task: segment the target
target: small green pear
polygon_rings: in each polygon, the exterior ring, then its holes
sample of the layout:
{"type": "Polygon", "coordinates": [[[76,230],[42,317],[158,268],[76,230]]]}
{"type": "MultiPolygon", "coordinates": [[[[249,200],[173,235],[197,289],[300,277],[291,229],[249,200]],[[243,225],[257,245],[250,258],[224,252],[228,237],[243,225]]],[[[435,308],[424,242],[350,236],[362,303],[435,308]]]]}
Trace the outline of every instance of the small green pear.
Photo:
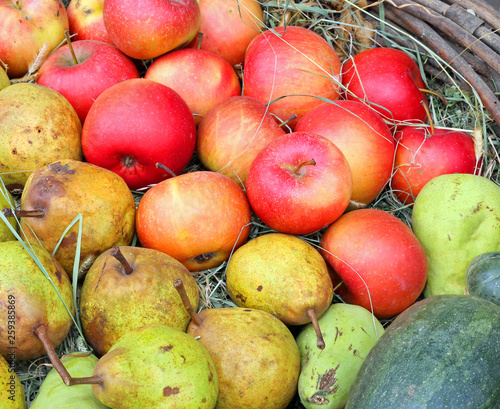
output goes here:
{"type": "Polygon", "coordinates": [[[414,232],[426,252],[428,263],[428,277],[424,293],[425,297],[442,294],[464,294],[466,286],[466,270],[469,263],[480,254],[493,251],[500,251],[500,186],[481,176],[466,174],[448,174],[436,177],[426,184],[418,196],[414,204],[412,219],[414,232]]]}
{"type": "MultiPolygon", "coordinates": [[[[61,377],[57,372],[56,369],[52,369],[47,375],[42,384],[35,399],[31,404],[30,409],[65,409],[69,408],[76,409],[104,409],[109,408],[97,400],[93,393],[91,385],[79,385],[69,386],[65,385],[61,377]]],[[[89,353],[77,352],[63,356],[61,360],[64,366],[73,377],[82,377],[91,376],[95,366],[98,361],[97,357],[89,353]]]]}
{"type": "Polygon", "coordinates": [[[376,318],[367,310],[360,306],[341,303],[332,304],[318,320],[322,330],[326,346],[324,350],[316,349],[316,334],[312,324],[306,325],[299,334],[297,338],[297,343],[301,356],[301,371],[298,384],[298,391],[302,404],[308,409],[342,409],[346,404],[350,387],[366,356],[384,332],[384,328],[376,318]]]}
{"type": "Polygon", "coordinates": [[[27,409],[27,404],[24,391],[21,383],[17,375],[3,356],[0,355],[0,405],[2,409],[27,409]]]}

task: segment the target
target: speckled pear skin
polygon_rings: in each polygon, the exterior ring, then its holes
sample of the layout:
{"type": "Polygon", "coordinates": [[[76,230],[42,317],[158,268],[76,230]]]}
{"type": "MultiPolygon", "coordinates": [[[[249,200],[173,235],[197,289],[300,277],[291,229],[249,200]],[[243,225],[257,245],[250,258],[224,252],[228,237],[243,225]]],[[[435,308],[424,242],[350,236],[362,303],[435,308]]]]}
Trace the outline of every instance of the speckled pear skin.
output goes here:
{"type": "Polygon", "coordinates": [[[483,253],[500,250],[500,186],[481,176],[466,174],[449,174],[436,177],[426,184],[417,197],[413,207],[412,220],[413,231],[424,248],[428,261],[428,277],[424,293],[425,297],[442,294],[464,294],[466,287],[466,270],[469,263],[477,256],[483,253]]]}
{"type": "Polygon", "coordinates": [[[35,262],[18,241],[8,241],[0,243],[0,313],[7,318],[9,311],[14,311],[15,319],[15,338],[9,337],[9,321],[5,319],[0,320],[0,354],[6,356],[13,350],[9,349],[15,346],[15,359],[20,360],[34,359],[46,354],[43,346],[34,332],[37,327],[43,323],[46,327],[47,335],[53,346],[57,347],[67,335],[73,322],[70,314],[75,315],[72,293],[72,287],[67,275],[60,265],[52,258],[48,252],[36,244],[31,244],[31,248],[45,268],[51,280],[47,279],[35,262]]]}
{"type": "Polygon", "coordinates": [[[311,245],[296,236],[278,233],[270,233],[251,240],[235,251],[227,266],[226,279],[229,294],[237,306],[263,310],[276,316],[288,325],[301,325],[311,321],[306,310],[313,308],[318,318],[329,307],[333,298],[333,288],[326,264],[319,252],[311,245]]]}
{"type": "MultiPolygon", "coordinates": [[[[93,393],[91,385],[77,385],[69,386],[65,385],[61,377],[55,369],[51,369],[45,378],[41,386],[35,399],[31,404],[30,409],[65,409],[69,408],[76,409],[104,409],[109,408],[97,400],[93,393]]],[[[89,353],[75,352],[61,357],[61,361],[70,374],[74,378],[91,376],[98,360],[96,356],[89,353]]]]}
{"type": "Polygon", "coordinates": [[[17,375],[3,356],[0,355],[0,400],[2,409],[27,409],[27,404],[25,394],[21,383],[17,375]]]}
{"type": "Polygon", "coordinates": [[[366,356],[384,332],[384,328],[376,318],[367,310],[360,306],[341,303],[332,304],[318,320],[325,342],[325,350],[318,349],[316,345],[316,334],[312,324],[307,324],[297,336],[297,344],[300,352],[302,369],[299,377],[298,390],[302,404],[308,409],[342,409],[346,404],[350,387],[366,356]]]}
{"type": "MultiPolygon", "coordinates": [[[[65,230],[78,214],[82,214],[83,222],[80,259],[79,278],[83,277],[91,265],[100,254],[113,246],[130,245],[135,231],[135,203],[132,193],[122,178],[112,171],[84,162],[72,160],[61,160],[42,167],[33,172],[28,179],[21,198],[21,210],[42,210],[46,213],[42,218],[22,217],[21,224],[29,240],[36,241],[35,235],[46,249],[52,253],[65,230]]],[[[77,222],[64,237],[55,255],[69,276],[72,277],[79,227],[77,222]]]]}
{"type": "Polygon", "coordinates": [[[104,404],[114,409],[142,409],[146,408],[165,409],[179,408],[188,409],[213,409],[216,404],[219,387],[217,373],[212,359],[205,347],[191,336],[174,328],[161,324],[151,324],[130,331],[120,338],[107,354],[100,359],[95,368],[94,375],[104,380],[102,385],[96,384],[92,386],[95,396],[104,404]]]}
{"type": "Polygon", "coordinates": [[[217,409],[237,409],[241,408],[264,409],[284,409],[295,395],[300,368],[299,352],[293,336],[288,328],[278,319],[265,311],[243,308],[223,308],[221,309],[206,309],[200,312],[201,324],[197,325],[192,321],[188,328],[188,334],[199,338],[199,342],[205,346],[214,360],[219,379],[220,387],[217,409]]]}

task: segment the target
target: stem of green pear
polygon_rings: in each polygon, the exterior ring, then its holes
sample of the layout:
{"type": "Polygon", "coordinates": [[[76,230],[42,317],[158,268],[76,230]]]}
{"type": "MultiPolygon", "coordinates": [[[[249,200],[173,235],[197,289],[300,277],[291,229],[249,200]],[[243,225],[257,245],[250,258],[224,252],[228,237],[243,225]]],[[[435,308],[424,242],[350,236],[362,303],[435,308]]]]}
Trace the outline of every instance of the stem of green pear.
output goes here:
{"type": "Polygon", "coordinates": [[[186,292],[185,288],[181,279],[174,280],[174,286],[178,292],[180,296],[184,306],[186,309],[192,320],[197,326],[201,325],[203,321],[199,315],[195,312],[189,299],[186,292]]]}
{"type": "Polygon", "coordinates": [[[47,329],[45,325],[41,324],[33,331],[38,338],[42,344],[48,356],[50,361],[54,367],[61,377],[65,385],[69,386],[81,384],[103,384],[104,382],[102,378],[98,376],[94,376],[81,378],[73,378],[69,373],[59,358],[56,352],[47,335],[47,329]]]}
{"type": "Polygon", "coordinates": [[[3,213],[5,217],[13,217],[15,216],[19,218],[24,217],[29,217],[40,218],[45,216],[45,211],[43,210],[38,209],[28,210],[13,210],[7,207],[2,209],[2,213],[3,213]]]}
{"type": "Polygon", "coordinates": [[[177,176],[173,171],[164,165],[160,163],[156,163],[156,168],[160,168],[167,171],[167,172],[173,177],[177,176]]]}
{"type": "Polygon", "coordinates": [[[282,127],[286,125],[290,122],[297,118],[297,115],[295,114],[294,113],[291,117],[284,121],[279,124],[278,126],[282,128],[282,127]]]}
{"type": "Polygon", "coordinates": [[[304,162],[297,166],[295,173],[296,175],[300,175],[300,170],[303,166],[310,165],[316,165],[316,163],[314,159],[311,159],[311,160],[304,162]]]}
{"type": "Polygon", "coordinates": [[[125,275],[131,275],[134,271],[134,270],[130,264],[126,259],[118,246],[114,246],[110,252],[110,255],[114,257],[118,260],[122,267],[125,275]]]}
{"type": "Polygon", "coordinates": [[[72,45],[70,37],[70,34],[68,30],[65,30],[64,33],[66,39],[72,55],[73,59],[75,65],[78,65],[79,63],[78,61],[72,45]]]}
{"type": "Polygon", "coordinates": [[[315,312],[314,308],[311,308],[307,310],[307,314],[311,320],[313,326],[315,330],[317,337],[317,347],[322,350],[325,348],[325,344],[319,325],[315,312]]]}

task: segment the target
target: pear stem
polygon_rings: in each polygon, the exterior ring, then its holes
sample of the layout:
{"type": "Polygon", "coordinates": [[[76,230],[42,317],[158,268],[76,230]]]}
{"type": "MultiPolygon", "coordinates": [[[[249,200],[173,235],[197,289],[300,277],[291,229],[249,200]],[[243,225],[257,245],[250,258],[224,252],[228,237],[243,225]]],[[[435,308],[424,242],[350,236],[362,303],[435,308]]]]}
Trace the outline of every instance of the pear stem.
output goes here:
{"type": "Polygon", "coordinates": [[[317,347],[322,350],[325,348],[325,343],[319,325],[315,312],[314,308],[311,308],[307,310],[307,314],[311,320],[313,326],[315,330],[317,337],[317,347]]]}
{"type": "Polygon", "coordinates": [[[432,119],[430,111],[426,103],[422,101],[422,105],[424,109],[426,112],[429,122],[430,130],[430,134],[433,135],[434,135],[434,123],[432,119]]]}
{"type": "Polygon", "coordinates": [[[281,128],[286,125],[290,122],[297,118],[297,115],[295,114],[294,113],[291,117],[284,121],[279,124],[278,126],[281,128]]]}
{"type": "Polygon", "coordinates": [[[72,378],[71,376],[59,358],[53,346],[48,338],[47,333],[46,327],[44,324],[40,324],[34,331],[35,334],[38,338],[42,344],[54,368],[58,372],[62,379],[65,385],[70,386],[80,384],[103,384],[103,380],[100,376],[95,376],[80,378],[72,378]]]}
{"type": "Polygon", "coordinates": [[[174,286],[178,292],[180,296],[184,306],[186,309],[192,320],[197,326],[201,325],[203,321],[199,315],[195,312],[189,299],[186,292],[185,288],[181,279],[174,280],[174,286]]]}
{"type": "Polygon", "coordinates": [[[156,168],[160,168],[167,171],[172,177],[176,177],[177,175],[170,169],[164,165],[160,163],[156,163],[156,168]]]}
{"type": "Polygon", "coordinates": [[[43,210],[38,209],[28,210],[13,210],[7,207],[2,209],[2,213],[7,217],[29,217],[40,218],[45,216],[45,211],[43,210]]]}
{"type": "Polygon", "coordinates": [[[118,246],[114,246],[110,252],[110,256],[111,255],[117,259],[121,265],[125,274],[125,275],[129,276],[130,275],[134,272],[134,270],[130,264],[126,259],[118,246]]]}
{"type": "Polygon", "coordinates": [[[65,30],[64,33],[65,37],[71,52],[73,59],[75,65],[78,65],[79,63],[75,53],[70,39],[70,35],[68,30],[65,30]]]}
{"type": "Polygon", "coordinates": [[[303,166],[308,165],[316,165],[316,163],[314,159],[311,159],[311,160],[304,162],[297,166],[295,173],[296,175],[300,175],[300,170],[303,166]]]}

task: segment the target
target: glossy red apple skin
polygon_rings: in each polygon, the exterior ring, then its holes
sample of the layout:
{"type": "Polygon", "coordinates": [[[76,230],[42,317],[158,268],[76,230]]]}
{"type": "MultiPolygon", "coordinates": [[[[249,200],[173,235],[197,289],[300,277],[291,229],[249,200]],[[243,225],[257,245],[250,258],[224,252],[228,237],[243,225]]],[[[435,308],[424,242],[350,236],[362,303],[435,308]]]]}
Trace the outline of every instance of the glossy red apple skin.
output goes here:
{"type": "Polygon", "coordinates": [[[181,50],[173,51],[156,59],[148,69],[144,78],[161,83],[175,90],[187,103],[193,113],[197,126],[203,117],[218,103],[228,98],[241,95],[241,87],[238,76],[230,64],[222,58],[210,52],[196,49],[183,49],[181,50]]]}
{"type": "Polygon", "coordinates": [[[253,162],[247,178],[246,189],[249,202],[256,215],[267,225],[278,232],[297,235],[308,234],[325,227],[341,216],[348,206],[352,191],[352,176],[347,160],[340,150],[329,140],[319,135],[303,132],[296,132],[279,137],[268,144],[257,156],[253,162]]]}
{"type": "Polygon", "coordinates": [[[142,246],[159,250],[178,260],[191,271],[199,271],[217,266],[229,258],[230,254],[245,242],[249,233],[251,213],[248,201],[242,189],[228,177],[211,171],[194,171],[163,181],[149,190],[140,201],[136,217],[136,227],[139,240],[142,246]]]}
{"type": "Polygon", "coordinates": [[[83,124],[90,108],[99,95],[113,85],[128,79],[139,78],[139,73],[133,62],[113,45],[101,41],[87,40],[83,40],[72,43],[76,57],[79,63],[75,65],[70,49],[67,44],[59,48],[46,59],[40,68],[37,83],[52,88],[64,96],[74,108],[83,124]]]}
{"type": "Polygon", "coordinates": [[[432,179],[443,174],[462,173],[474,174],[478,172],[474,142],[472,137],[464,132],[435,128],[432,135],[429,127],[405,127],[395,135],[397,143],[394,174],[391,181],[392,188],[400,201],[404,204],[412,204],[426,183],[432,179]]]}
{"type": "Polygon", "coordinates": [[[187,44],[195,37],[200,25],[200,10],[196,0],[105,0],[103,12],[104,23],[110,39],[123,53],[135,59],[150,59],[155,58],[176,48],[187,44]]]}
{"type": "Polygon", "coordinates": [[[44,46],[46,56],[57,47],[64,39],[64,31],[69,29],[67,13],[62,0],[18,0],[18,7],[15,0],[1,0],[0,5],[0,59],[9,67],[7,73],[10,78],[19,78],[27,73],[29,67],[44,46]]]}
{"type": "Polygon", "coordinates": [[[341,63],[334,49],[320,36],[312,31],[302,27],[288,26],[274,28],[275,32],[268,30],[258,35],[249,45],[245,57],[244,84],[244,95],[256,98],[265,104],[284,96],[270,105],[270,111],[283,121],[289,119],[294,113],[298,118],[289,123],[292,130],[300,118],[313,108],[324,102],[319,97],[331,100],[338,99],[341,63]],[[297,96],[288,96],[293,94],[297,96]]]}
{"type": "Polygon", "coordinates": [[[82,144],[84,155],[87,161],[101,167],[109,169],[120,175],[132,190],[143,188],[157,183],[172,176],[170,172],[156,166],[157,162],[167,167],[176,175],[181,173],[193,155],[196,142],[196,129],[193,117],[188,106],[176,92],[162,84],[144,79],[130,79],[114,85],[101,94],[90,109],[82,130],[82,144]]]}
{"type": "Polygon", "coordinates": [[[76,35],[72,36],[72,41],[87,40],[93,40],[111,43],[106,29],[104,24],[103,11],[104,0],[71,0],[68,5],[67,11],[70,33],[76,35]]]}
{"type": "MultiPolygon", "coordinates": [[[[224,58],[229,64],[234,65],[243,63],[247,47],[250,43],[262,30],[264,18],[262,8],[257,0],[198,0],[201,16],[200,32],[202,33],[200,49],[212,52],[224,58]]],[[[197,35],[195,37],[189,46],[194,48],[198,48],[199,40],[197,35]]]]}
{"type": "Polygon", "coordinates": [[[398,314],[415,302],[423,290],[427,277],[427,259],[423,248],[409,227],[399,219],[389,213],[376,209],[358,209],[343,215],[326,230],[320,241],[321,253],[336,273],[332,275],[333,284],[343,281],[337,292],[345,302],[362,306],[373,313],[379,319],[389,318],[398,314]]]}
{"type": "Polygon", "coordinates": [[[361,102],[344,100],[339,100],[332,103],[325,103],[311,110],[300,120],[295,129],[296,132],[312,132],[325,137],[334,143],[346,157],[350,166],[353,177],[353,189],[350,207],[355,208],[364,207],[375,199],[389,181],[392,174],[395,146],[394,139],[389,128],[380,116],[374,111],[361,102]]]}
{"type": "Polygon", "coordinates": [[[423,104],[427,104],[426,93],[419,91],[426,88],[417,64],[409,55],[399,49],[380,47],[364,51],[345,61],[342,68],[342,83],[348,89],[345,93],[346,98],[371,102],[370,106],[388,121],[397,125],[404,125],[404,123],[424,123],[428,120],[423,104]]]}
{"type": "Polygon", "coordinates": [[[273,140],[280,136],[285,135],[285,131],[280,127],[269,113],[267,107],[261,102],[251,97],[238,96],[227,99],[219,103],[204,117],[199,126],[196,150],[201,163],[208,169],[228,176],[243,187],[246,183],[248,172],[253,161],[259,152],[273,140]]]}

